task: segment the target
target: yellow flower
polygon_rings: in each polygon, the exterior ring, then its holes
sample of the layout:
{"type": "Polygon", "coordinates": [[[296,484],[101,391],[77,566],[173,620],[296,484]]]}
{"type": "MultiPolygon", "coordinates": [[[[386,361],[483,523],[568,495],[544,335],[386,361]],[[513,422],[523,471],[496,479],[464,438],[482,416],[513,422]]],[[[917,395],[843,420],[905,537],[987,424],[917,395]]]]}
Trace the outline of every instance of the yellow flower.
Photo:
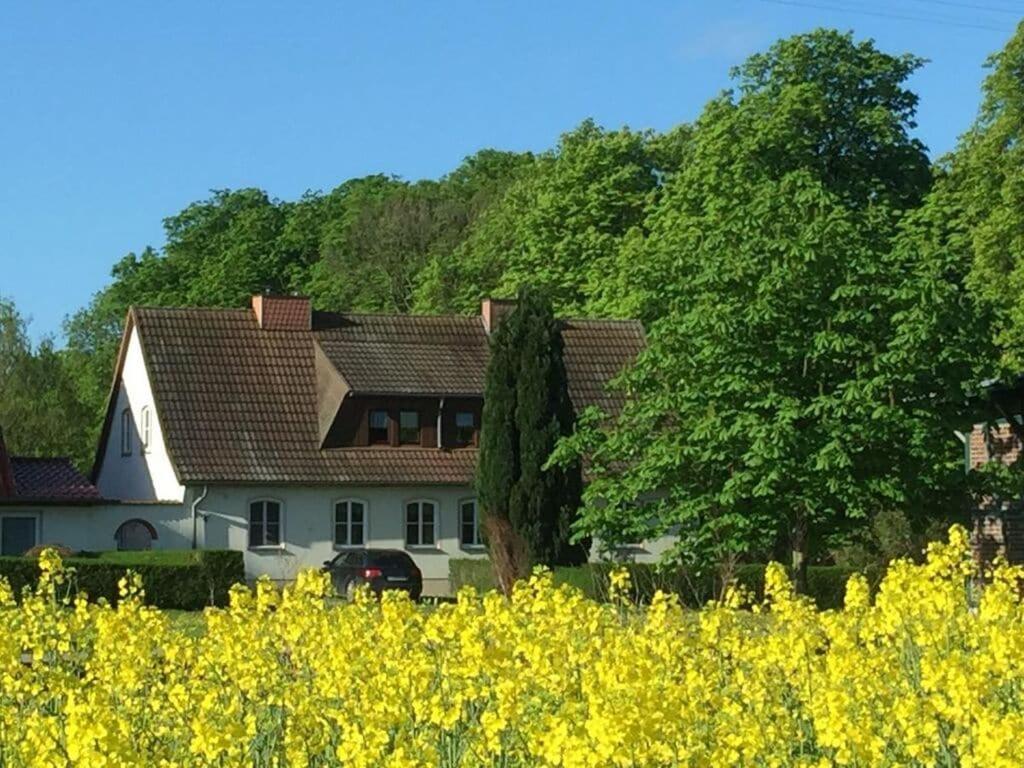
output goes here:
{"type": "MultiPolygon", "coordinates": [[[[206,610],[198,635],[143,602],[143,585],[136,574],[125,575],[117,607],[77,599],[71,606],[53,598],[68,574],[55,553],[43,553],[39,585],[16,601],[9,587],[0,581],[0,759],[3,768],[90,766],[342,766],[346,768],[463,768],[549,766],[580,768],[746,765],[806,768],[833,766],[953,766],[995,768],[1024,765],[1024,610],[1020,590],[1024,569],[999,564],[989,576],[979,601],[965,588],[973,567],[966,530],[956,528],[947,541],[930,546],[925,563],[893,562],[872,603],[866,579],[857,575],[848,582],[845,610],[820,612],[794,591],[781,565],[767,568],[764,603],[746,611],[753,597],[737,589],[699,611],[683,609],[677,596],[658,592],[646,608],[593,602],[541,569],[516,586],[512,599],[465,589],[454,603],[425,609],[396,592],[377,600],[367,591],[348,604],[328,600],[330,582],[323,573],[306,572],[282,592],[268,580],[232,589],[228,608],[206,610]]],[[[627,570],[610,574],[610,593],[621,602],[632,590],[627,570]]]]}

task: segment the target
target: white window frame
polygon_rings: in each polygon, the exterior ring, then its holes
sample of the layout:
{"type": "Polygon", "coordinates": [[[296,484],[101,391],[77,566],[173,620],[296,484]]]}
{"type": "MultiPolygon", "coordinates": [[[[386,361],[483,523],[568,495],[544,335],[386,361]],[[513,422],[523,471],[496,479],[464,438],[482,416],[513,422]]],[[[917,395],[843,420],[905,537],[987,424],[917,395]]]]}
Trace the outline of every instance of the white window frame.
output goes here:
{"type": "Polygon", "coordinates": [[[140,442],[142,453],[149,453],[151,449],[152,431],[152,409],[147,405],[142,408],[140,414],[141,429],[140,430],[140,442]]]}
{"type": "Polygon", "coordinates": [[[121,432],[121,456],[126,457],[131,456],[133,452],[133,447],[134,427],[131,408],[124,408],[121,412],[121,422],[120,426],[121,432]]]}
{"type": "Polygon", "coordinates": [[[284,502],[280,498],[270,497],[258,497],[248,500],[246,507],[246,536],[247,548],[254,551],[265,550],[275,551],[284,549],[286,538],[285,532],[286,510],[284,502]],[[263,544],[253,544],[251,540],[252,512],[253,504],[277,503],[279,510],[279,543],[266,543],[266,506],[263,507],[263,544]]]}
{"type": "Polygon", "coordinates": [[[331,539],[335,550],[342,551],[362,550],[368,548],[369,534],[369,504],[365,499],[352,497],[344,497],[333,500],[331,507],[331,539]],[[362,531],[362,544],[339,544],[337,538],[337,531],[339,524],[337,514],[338,506],[342,504],[349,504],[348,513],[345,525],[347,541],[352,542],[352,533],[351,504],[360,504],[363,510],[362,531]]]}
{"type": "Polygon", "coordinates": [[[424,498],[414,498],[403,501],[401,515],[402,513],[403,536],[406,548],[412,550],[436,550],[440,548],[440,504],[436,499],[424,498]],[[423,521],[423,504],[429,504],[433,506],[433,543],[423,544],[423,532],[425,528],[423,521]],[[418,505],[418,513],[417,526],[419,543],[410,543],[408,533],[409,526],[408,515],[408,507],[414,504],[418,505]]]}
{"type": "Polygon", "coordinates": [[[0,546],[2,546],[2,521],[6,518],[32,518],[35,522],[35,530],[34,532],[35,542],[32,546],[38,546],[41,541],[41,513],[36,511],[18,510],[4,511],[0,513],[0,546]]]}
{"type": "Polygon", "coordinates": [[[459,500],[457,504],[460,545],[462,549],[473,551],[483,551],[485,547],[482,536],[482,524],[480,513],[478,500],[474,497],[467,497],[459,500]],[[473,504],[473,511],[474,521],[473,525],[477,540],[473,542],[468,542],[464,540],[463,535],[464,530],[463,515],[463,507],[468,504],[473,504]]]}

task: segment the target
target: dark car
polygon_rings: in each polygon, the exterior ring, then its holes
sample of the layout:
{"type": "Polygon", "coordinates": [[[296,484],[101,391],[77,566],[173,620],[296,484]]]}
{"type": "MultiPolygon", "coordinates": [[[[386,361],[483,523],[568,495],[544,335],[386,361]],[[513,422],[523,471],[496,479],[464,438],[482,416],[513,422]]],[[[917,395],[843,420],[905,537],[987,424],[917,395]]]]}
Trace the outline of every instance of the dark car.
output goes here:
{"type": "Polygon", "coordinates": [[[413,600],[418,600],[422,592],[422,574],[410,556],[401,550],[367,549],[341,552],[333,559],[324,563],[324,570],[330,573],[335,590],[339,595],[351,597],[356,588],[367,583],[378,597],[385,590],[405,590],[413,600]]]}

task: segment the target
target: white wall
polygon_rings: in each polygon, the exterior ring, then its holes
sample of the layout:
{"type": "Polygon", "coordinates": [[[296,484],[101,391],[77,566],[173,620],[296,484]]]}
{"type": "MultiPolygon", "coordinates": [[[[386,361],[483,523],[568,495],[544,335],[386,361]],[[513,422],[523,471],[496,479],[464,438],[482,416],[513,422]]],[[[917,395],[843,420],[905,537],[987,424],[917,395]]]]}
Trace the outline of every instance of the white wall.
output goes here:
{"type": "Polygon", "coordinates": [[[423,573],[425,594],[446,594],[448,590],[448,565],[450,557],[481,557],[483,551],[463,549],[460,545],[458,503],[474,496],[472,489],[447,487],[387,488],[253,486],[249,487],[211,487],[200,507],[208,516],[200,528],[203,545],[209,548],[228,548],[245,551],[246,573],[250,579],[265,573],[276,580],[291,580],[304,568],[318,568],[338,552],[333,543],[333,504],[344,497],[365,501],[367,522],[366,537],[369,547],[406,549],[423,573]],[[281,501],[283,510],[283,543],[281,547],[254,550],[248,547],[248,512],[250,501],[265,498],[281,501]],[[438,511],[437,546],[422,548],[405,546],[405,503],[415,499],[435,501],[438,511]]]}
{"type": "Polygon", "coordinates": [[[120,380],[117,386],[116,402],[97,483],[98,488],[105,498],[127,501],[183,501],[184,489],[178,482],[165,445],[160,418],[157,412],[137,330],[133,328],[130,334],[120,380]],[[132,416],[131,454],[122,457],[122,413],[128,407],[132,416]],[[142,410],[148,407],[152,416],[150,445],[147,451],[143,451],[140,439],[142,432],[142,410]]]}
{"type": "MultiPolygon", "coordinates": [[[[318,568],[338,552],[333,543],[333,504],[342,498],[358,499],[366,503],[366,542],[369,547],[407,550],[424,575],[424,594],[449,594],[449,562],[451,558],[481,558],[486,552],[477,548],[462,548],[459,537],[459,503],[474,496],[469,487],[374,488],[262,486],[237,487],[211,487],[200,508],[206,518],[199,521],[199,545],[206,548],[242,550],[248,579],[265,574],[278,581],[291,581],[304,568],[318,568]],[[258,499],[275,499],[283,505],[283,545],[275,548],[248,548],[248,503],[258,499]],[[436,547],[405,547],[405,502],[417,499],[435,501],[438,511],[436,547]]],[[[36,516],[39,544],[61,544],[77,550],[103,551],[116,549],[115,532],[122,523],[135,519],[145,520],[158,532],[153,549],[188,549],[191,545],[192,525],[189,503],[127,503],[94,506],[46,507],[0,507],[0,515],[36,516]]],[[[654,562],[672,543],[670,536],[618,552],[615,559],[654,562]]],[[[195,498],[202,489],[189,488],[188,502],[195,498]]]]}
{"type": "Polygon", "coordinates": [[[140,519],[149,523],[157,531],[157,538],[153,543],[153,549],[180,549],[190,546],[191,528],[187,512],[181,504],[113,504],[94,506],[40,507],[29,505],[0,507],[0,516],[31,516],[37,519],[37,544],[61,544],[76,550],[103,551],[116,549],[115,533],[120,525],[129,520],[140,519]]]}

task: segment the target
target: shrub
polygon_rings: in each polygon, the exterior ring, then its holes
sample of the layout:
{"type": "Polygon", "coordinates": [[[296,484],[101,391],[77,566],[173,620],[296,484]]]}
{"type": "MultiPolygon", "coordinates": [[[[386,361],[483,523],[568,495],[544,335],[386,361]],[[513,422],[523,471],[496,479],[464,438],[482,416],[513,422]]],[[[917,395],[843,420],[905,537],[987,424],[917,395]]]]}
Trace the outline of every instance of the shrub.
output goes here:
{"type": "Polygon", "coordinates": [[[452,558],[449,562],[449,579],[452,592],[456,592],[464,586],[471,586],[481,592],[487,591],[497,588],[497,584],[494,574],[492,565],[489,559],[452,558]]]}
{"type": "MultiPolygon", "coordinates": [[[[244,582],[244,565],[242,553],[237,551],[201,550],[155,550],[135,552],[82,552],[64,562],[76,571],[70,586],[72,592],[83,592],[92,600],[103,598],[114,604],[118,599],[118,583],[129,570],[139,573],[143,580],[147,604],[167,609],[198,610],[208,605],[226,605],[229,588],[235,583],[244,582]]],[[[38,559],[25,557],[0,557],[0,577],[5,577],[17,595],[26,586],[34,586],[39,580],[38,559]]]]}
{"type": "Polygon", "coordinates": [[[74,556],[77,554],[76,550],[61,544],[39,544],[26,551],[23,556],[27,558],[38,558],[44,550],[53,550],[64,560],[74,556]]]}
{"type": "MultiPolygon", "coordinates": [[[[698,609],[722,591],[714,574],[701,575],[691,574],[682,569],[672,569],[644,563],[590,563],[582,566],[554,568],[555,584],[568,584],[580,590],[589,598],[601,601],[608,599],[609,572],[622,567],[629,571],[634,601],[647,604],[658,590],[677,594],[683,605],[698,609]]],[[[808,570],[808,594],[820,609],[840,608],[843,604],[847,579],[856,572],[865,573],[873,591],[881,579],[884,570],[876,566],[860,569],[831,566],[810,566],[808,570]]],[[[451,559],[450,564],[450,583],[453,591],[470,584],[480,591],[494,589],[496,585],[489,560],[451,559]]],[[[765,564],[743,564],[736,567],[733,576],[735,583],[749,590],[757,600],[763,599],[765,564]]]]}

